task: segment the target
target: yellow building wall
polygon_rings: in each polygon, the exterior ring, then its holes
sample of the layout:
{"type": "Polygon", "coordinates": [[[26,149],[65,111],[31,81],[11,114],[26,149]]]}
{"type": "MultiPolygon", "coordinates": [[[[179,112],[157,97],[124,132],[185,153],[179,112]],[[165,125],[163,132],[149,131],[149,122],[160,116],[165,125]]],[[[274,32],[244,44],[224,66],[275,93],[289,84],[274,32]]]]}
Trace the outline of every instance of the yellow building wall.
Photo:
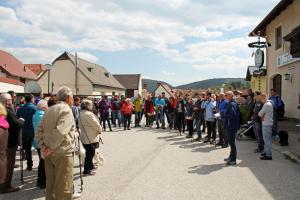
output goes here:
{"type": "Polygon", "coordinates": [[[267,91],[267,78],[265,77],[253,77],[252,75],[251,80],[251,87],[252,91],[260,91],[266,93],[267,91]]]}
{"type": "Polygon", "coordinates": [[[289,52],[289,43],[282,40],[282,47],[278,49],[275,49],[275,31],[277,27],[281,26],[282,36],[283,37],[290,33],[294,28],[300,25],[300,1],[296,0],[290,5],[278,16],[267,26],[266,30],[267,40],[272,46],[267,49],[267,75],[268,79],[267,82],[267,86],[268,92],[273,86],[273,77],[279,73],[282,77],[282,86],[281,90],[282,92],[281,96],[285,104],[286,116],[292,118],[300,118],[299,108],[298,110],[296,106],[299,106],[300,84],[300,61],[294,62],[277,68],[277,57],[289,52]],[[291,74],[292,78],[289,80],[284,80],[284,74],[291,74]]]}

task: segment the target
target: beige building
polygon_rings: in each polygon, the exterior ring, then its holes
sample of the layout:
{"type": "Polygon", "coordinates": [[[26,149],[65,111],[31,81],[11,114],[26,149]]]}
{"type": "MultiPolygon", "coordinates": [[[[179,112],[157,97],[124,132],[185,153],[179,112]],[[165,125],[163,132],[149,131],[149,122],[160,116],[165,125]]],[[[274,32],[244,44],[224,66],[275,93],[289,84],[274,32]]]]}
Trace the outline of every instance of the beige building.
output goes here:
{"type": "Polygon", "coordinates": [[[53,61],[51,70],[46,70],[39,78],[38,83],[40,84],[43,93],[56,93],[58,89],[62,86],[67,86],[71,88],[74,94],[84,96],[89,96],[91,95],[96,96],[107,95],[109,96],[117,94],[120,95],[125,95],[125,90],[124,86],[117,81],[112,74],[107,71],[104,67],[90,62],[79,58],[77,60],[77,70],[76,67],[76,61],[75,56],[67,52],[65,52],[53,61]]]}
{"type": "MultiPolygon", "coordinates": [[[[250,81],[250,87],[252,90],[253,91],[260,91],[266,93],[267,91],[267,77],[265,76],[258,76],[254,73],[260,70],[257,67],[253,66],[248,66],[246,77],[246,81],[250,81]]],[[[261,68],[264,69],[266,68],[261,68]]]]}
{"type": "Polygon", "coordinates": [[[272,45],[267,50],[266,54],[267,78],[267,83],[266,81],[268,92],[271,88],[275,88],[278,92],[285,104],[286,116],[290,118],[300,118],[300,112],[299,108],[300,102],[300,30],[300,0],[281,0],[272,10],[257,26],[248,36],[256,36],[260,32],[261,36],[266,38],[266,41],[272,45]]]}
{"type": "Polygon", "coordinates": [[[114,74],[113,76],[124,86],[126,90],[125,92],[125,96],[129,98],[136,97],[138,96],[136,95],[142,95],[142,79],[141,74],[114,74]]]}

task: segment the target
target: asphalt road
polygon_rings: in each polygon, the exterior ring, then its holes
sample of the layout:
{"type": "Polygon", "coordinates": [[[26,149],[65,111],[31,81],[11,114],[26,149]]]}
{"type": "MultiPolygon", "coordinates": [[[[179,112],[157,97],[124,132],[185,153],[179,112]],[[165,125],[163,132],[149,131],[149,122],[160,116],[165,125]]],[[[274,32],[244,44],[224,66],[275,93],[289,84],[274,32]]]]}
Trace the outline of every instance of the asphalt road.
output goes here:
{"type": "MultiPolygon", "coordinates": [[[[160,200],[227,200],[247,200],[260,199],[293,200],[300,199],[300,166],[285,159],[278,153],[274,152],[273,161],[261,161],[258,154],[252,153],[256,145],[255,141],[238,141],[238,165],[227,167],[222,159],[228,156],[229,150],[217,148],[213,145],[196,142],[192,143],[190,139],[177,135],[177,132],[145,128],[134,128],[130,131],[125,131],[118,129],[113,132],[106,132],[102,135],[104,143],[100,149],[105,158],[105,165],[98,169],[95,177],[84,177],[84,191],[81,199],[88,200],[160,200]]],[[[35,183],[37,170],[35,169],[31,172],[25,172],[25,183],[21,192],[5,195],[0,195],[0,200],[44,199],[44,191],[35,188],[35,183]]],[[[75,167],[75,189],[79,189],[78,167],[75,167]]],[[[19,171],[17,170],[14,177],[15,185],[19,185],[19,171]]]]}

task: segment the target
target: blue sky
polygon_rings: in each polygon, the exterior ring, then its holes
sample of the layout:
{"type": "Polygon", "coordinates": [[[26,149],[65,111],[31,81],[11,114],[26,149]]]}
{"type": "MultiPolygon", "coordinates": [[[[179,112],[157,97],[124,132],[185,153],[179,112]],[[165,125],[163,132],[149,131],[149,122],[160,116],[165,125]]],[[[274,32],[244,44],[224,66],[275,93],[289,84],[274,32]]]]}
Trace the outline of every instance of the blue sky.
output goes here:
{"type": "Polygon", "coordinates": [[[280,0],[255,1],[251,0],[146,0],[89,0],[83,1],[75,0],[22,0],[8,1],[0,0],[0,48],[9,51],[25,63],[49,63],[65,51],[77,52],[80,57],[104,66],[112,73],[141,73],[143,77],[166,81],[173,85],[178,85],[210,78],[229,77],[245,77],[248,64],[253,66],[252,50],[247,48],[247,44],[256,39],[247,37],[249,33],[280,0]]]}

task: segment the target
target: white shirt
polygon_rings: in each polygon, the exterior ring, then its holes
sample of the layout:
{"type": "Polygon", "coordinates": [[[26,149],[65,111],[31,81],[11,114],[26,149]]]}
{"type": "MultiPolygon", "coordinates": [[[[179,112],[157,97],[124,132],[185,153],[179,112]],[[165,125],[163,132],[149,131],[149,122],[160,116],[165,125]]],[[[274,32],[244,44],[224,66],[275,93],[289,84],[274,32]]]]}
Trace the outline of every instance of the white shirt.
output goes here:
{"type": "Polygon", "coordinates": [[[272,102],[269,99],[264,105],[260,112],[258,114],[262,119],[262,125],[269,126],[273,126],[273,116],[274,110],[272,102]]]}

